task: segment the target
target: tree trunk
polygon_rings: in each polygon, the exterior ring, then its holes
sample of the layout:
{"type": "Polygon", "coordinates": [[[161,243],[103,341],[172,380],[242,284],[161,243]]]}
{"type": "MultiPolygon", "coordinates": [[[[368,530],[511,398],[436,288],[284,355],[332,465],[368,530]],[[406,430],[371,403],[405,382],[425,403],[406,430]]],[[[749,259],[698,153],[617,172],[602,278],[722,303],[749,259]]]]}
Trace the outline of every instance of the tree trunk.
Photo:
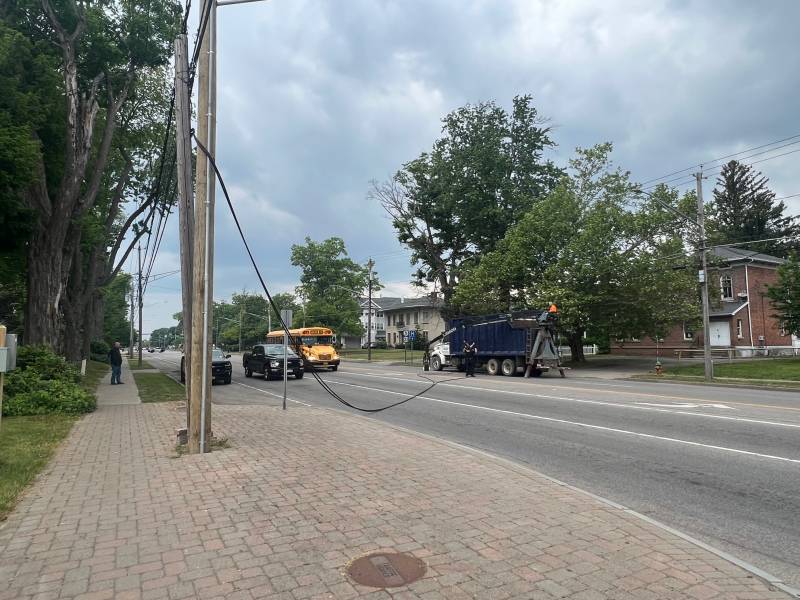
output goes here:
{"type": "Polygon", "coordinates": [[[568,343],[571,353],[571,360],[574,362],[585,362],[585,356],[583,351],[584,333],[584,329],[580,328],[569,333],[568,338],[568,343]]]}
{"type": "Polygon", "coordinates": [[[30,242],[28,254],[27,290],[24,333],[24,343],[44,345],[57,351],[61,335],[61,301],[65,291],[65,279],[63,271],[63,235],[56,235],[48,221],[41,218],[30,242]]]}

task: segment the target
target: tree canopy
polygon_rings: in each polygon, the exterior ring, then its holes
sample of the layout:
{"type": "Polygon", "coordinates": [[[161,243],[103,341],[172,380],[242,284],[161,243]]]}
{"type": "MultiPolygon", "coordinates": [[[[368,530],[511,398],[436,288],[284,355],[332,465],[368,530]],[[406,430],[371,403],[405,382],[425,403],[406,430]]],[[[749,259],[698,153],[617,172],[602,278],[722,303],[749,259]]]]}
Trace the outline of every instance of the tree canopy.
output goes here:
{"type": "Polygon", "coordinates": [[[800,336],[800,260],[794,250],[789,256],[787,262],[777,268],[778,280],[774,286],[768,287],[767,293],[775,310],[775,317],[780,320],[787,331],[796,336],[800,336]]]}
{"type": "MultiPolygon", "coordinates": [[[[709,228],[716,243],[730,243],[745,242],[800,235],[800,223],[796,217],[785,215],[786,207],[783,201],[775,201],[775,193],[768,188],[768,179],[751,166],[732,160],[723,166],[713,193],[713,201],[709,209],[709,228]]],[[[747,249],[783,257],[787,254],[789,249],[798,246],[797,240],[774,240],[766,242],[746,245],[747,249]]]]}
{"type": "Polygon", "coordinates": [[[412,250],[411,263],[418,266],[412,282],[422,287],[432,283],[439,288],[448,303],[464,269],[477,263],[481,255],[491,251],[523,213],[554,189],[563,172],[543,156],[554,145],[550,133],[533,105],[531,96],[516,96],[510,113],[493,102],[467,105],[452,112],[443,119],[442,137],[435,142],[432,149],[406,164],[386,183],[373,182],[371,196],[380,202],[390,216],[399,241],[412,250]]]}
{"type": "MultiPolygon", "coordinates": [[[[344,242],[341,238],[333,237],[320,242],[316,242],[307,237],[304,245],[292,245],[291,263],[301,269],[300,284],[297,289],[297,293],[303,300],[305,312],[305,325],[317,325],[330,327],[339,334],[361,335],[363,329],[360,322],[361,309],[358,299],[365,294],[369,280],[369,271],[367,267],[359,264],[348,257],[344,242]]],[[[373,291],[381,288],[377,275],[373,272],[373,291]]]]}
{"type": "Polygon", "coordinates": [[[676,206],[678,197],[661,188],[659,199],[635,200],[638,188],[630,181],[628,173],[614,168],[610,160],[611,144],[603,144],[590,149],[578,150],[576,158],[570,161],[570,173],[553,192],[526,212],[522,218],[464,279],[457,289],[453,302],[456,309],[466,313],[495,312],[518,308],[545,308],[552,302],[559,307],[562,331],[567,335],[575,359],[582,357],[583,334],[587,331],[602,337],[627,338],[643,335],[664,335],[670,326],[694,315],[695,284],[688,272],[671,268],[682,261],[683,241],[675,232],[675,216],[662,205],[676,206]]]}

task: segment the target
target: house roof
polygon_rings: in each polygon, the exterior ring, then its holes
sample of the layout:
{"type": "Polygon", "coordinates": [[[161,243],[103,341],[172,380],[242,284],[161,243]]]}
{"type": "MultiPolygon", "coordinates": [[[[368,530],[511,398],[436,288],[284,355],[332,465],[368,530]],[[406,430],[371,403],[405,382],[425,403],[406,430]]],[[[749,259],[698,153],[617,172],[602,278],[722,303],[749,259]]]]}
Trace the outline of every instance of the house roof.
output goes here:
{"type": "MultiPolygon", "coordinates": [[[[418,298],[384,297],[380,298],[373,297],[372,302],[384,311],[399,310],[409,308],[438,308],[441,304],[441,300],[433,300],[428,296],[418,298]]],[[[367,298],[361,297],[360,302],[361,306],[366,306],[367,302],[367,298]]]]}
{"type": "Polygon", "coordinates": [[[726,246],[710,248],[709,253],[713,256],[723,260],[729,263],[746,262],[757,262],[775,265],[783,264],[785,260],[781,258],[741,248],[726,246]]]}

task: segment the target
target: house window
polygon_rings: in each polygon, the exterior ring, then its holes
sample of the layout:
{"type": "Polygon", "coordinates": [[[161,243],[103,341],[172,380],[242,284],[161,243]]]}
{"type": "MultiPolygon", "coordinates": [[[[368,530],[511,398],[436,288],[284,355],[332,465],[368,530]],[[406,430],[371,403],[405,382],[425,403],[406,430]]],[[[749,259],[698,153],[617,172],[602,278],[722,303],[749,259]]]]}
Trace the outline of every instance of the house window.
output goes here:
{"type": "Polygon", "coordinates": [[[732,280],[730,275],[724,275],[720,277],[720,284],[721,296],[723,300],[733,300],[733,295],[732,280]]]}
{"type": "Polygon", "coordinates": [[[379,312],[381,311],[377,312],[377,317],[383,317],[383,312],[379,312]]]}
{"type": "Polygon", "coordinates": [[[416,311],[414,314],[414,324],[418,324],[419,320],[419,311],[416,311]]]}
{"type": "Polygon", "coordinates": [[[787,336],[789,333],[787,329],[786,322],[781,320],[780,325],[780,336],[787,336]]]}
{"type": "Polygon", "coordinates": [[[429,321],[430,315],[429,311],[425,310],[427,311],[423,311],[423,322],[426,323],[429,321]]]}
{"type": "Polygon", "coordinates": [[[737,339],[742,339],[743,337],[743,324],[741,319],[737,319],[736,324],[737,339]]]}
{"type": "Polygon", "coordinates": [[[688,341],[689,340],[693,340],[694,338],[694,332],[693,328],[685,323],[683,325],[683,339],[688,341]]]}

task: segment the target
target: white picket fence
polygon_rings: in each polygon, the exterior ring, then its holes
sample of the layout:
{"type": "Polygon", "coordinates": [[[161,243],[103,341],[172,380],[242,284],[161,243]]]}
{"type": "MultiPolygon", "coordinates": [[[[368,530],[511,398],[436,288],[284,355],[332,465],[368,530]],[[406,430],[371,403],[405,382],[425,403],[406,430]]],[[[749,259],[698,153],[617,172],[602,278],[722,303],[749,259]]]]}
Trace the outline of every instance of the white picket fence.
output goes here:
{"type": "MultiPolygon", "coordinates": [[[[599,347],[596,345],[583,346],[583,351],[584,355],[596,355],[599,351],[599,347]]],[[[571,351],[569,346],[558,346],[559,353],[563,356],[571,356],[571,351]]]]}

